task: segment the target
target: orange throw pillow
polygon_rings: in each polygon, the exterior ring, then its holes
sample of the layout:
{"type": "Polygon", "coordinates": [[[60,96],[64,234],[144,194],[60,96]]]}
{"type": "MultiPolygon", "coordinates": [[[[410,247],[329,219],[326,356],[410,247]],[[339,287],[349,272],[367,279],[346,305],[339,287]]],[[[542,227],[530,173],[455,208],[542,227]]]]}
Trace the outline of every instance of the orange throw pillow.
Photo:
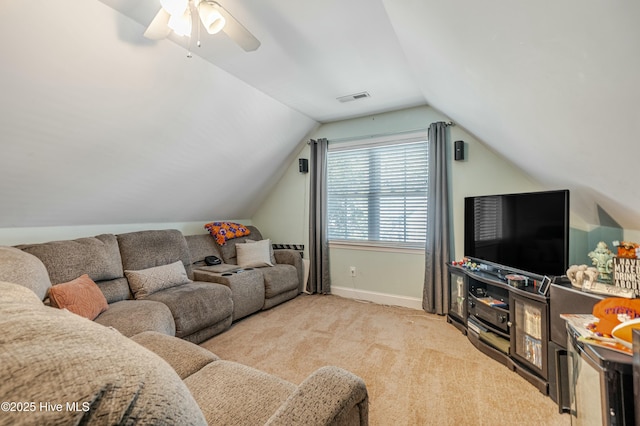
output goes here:
{"type": "Polygon", "coordinates": [[[108,303],[103,293],[94,281],[86,274],[67,283],[63,283],[52,286],[49,291],[49,296],[52,306],[62,309],[66,309],[76,314],[92,320],[96,318],[101,313],[108,309],[108,303]]]}

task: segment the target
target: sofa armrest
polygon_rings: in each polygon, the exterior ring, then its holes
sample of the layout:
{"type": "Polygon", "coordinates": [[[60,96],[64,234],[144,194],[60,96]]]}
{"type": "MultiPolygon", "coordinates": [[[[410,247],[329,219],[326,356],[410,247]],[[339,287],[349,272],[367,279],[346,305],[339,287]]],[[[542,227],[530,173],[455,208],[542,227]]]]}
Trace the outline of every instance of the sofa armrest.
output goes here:
{"type": "Polygon", "coordinates": [[[182,339],[152,331],[148,331],[133,335],[130,339],[160,356],[174,369],[183,380],[198,371],[209,363],[219,360],[218,356],[198,345],[182,339]]]}
{"type": "Polygon", "coordinates": [[[306,425],[312,423],[316,425],[368,425],[368,395],[364,381],[359,377],[339,367],[322,367],[309,376],[271,417],[266,424],[271,426],[280,425],[306,425]]]}
{"type": "Polygon", "coordinates": [[[289,249],[279,249],[273,251],[277,264],[288,264],[294,266],[296,269],[298,277],[299,289],[299,293],[305,290],[303,289],[304,277],[304,267],[302,257],[298,251],[289,249]]]}

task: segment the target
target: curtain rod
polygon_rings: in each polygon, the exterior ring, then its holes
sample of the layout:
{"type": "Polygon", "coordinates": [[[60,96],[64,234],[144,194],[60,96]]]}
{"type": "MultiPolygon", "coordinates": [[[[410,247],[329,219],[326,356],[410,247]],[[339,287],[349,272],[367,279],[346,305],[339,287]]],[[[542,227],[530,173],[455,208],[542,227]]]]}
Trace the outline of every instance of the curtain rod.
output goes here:
{"type": "MultiPolygon", "coordinates": [[[[334,142],[334,143],[350,141],[355,140],[361,140],[373,138],[390,136],[395,135],[399,135],[418,132],[423,131],[427,131],[428,127],[426,128],[419,128],[408,130],[396,132],[381,133],[377,134],[365,135],[356,136],[340,138],[333,139],[329,139],[328,142],[334,142]]],[[[451,126],[455,126],[455,122],[449,121],[444,123],[447,127],[451,126]]],[[[310,145],[310,140],[306,142],[310,145]]]]}

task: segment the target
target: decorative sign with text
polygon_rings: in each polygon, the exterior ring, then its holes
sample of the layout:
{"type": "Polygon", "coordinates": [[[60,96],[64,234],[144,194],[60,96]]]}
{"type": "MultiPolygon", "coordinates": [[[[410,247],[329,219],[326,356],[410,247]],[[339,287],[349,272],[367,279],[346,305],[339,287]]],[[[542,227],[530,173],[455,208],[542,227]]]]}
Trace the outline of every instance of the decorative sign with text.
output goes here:
{"type": "Polygon", "coordinates": [[[614,257],[613,260],[614,282],[615,286],[625,289],[630,289],[635,292],[636,296],[640,295],[640,259],[614,257]]]}

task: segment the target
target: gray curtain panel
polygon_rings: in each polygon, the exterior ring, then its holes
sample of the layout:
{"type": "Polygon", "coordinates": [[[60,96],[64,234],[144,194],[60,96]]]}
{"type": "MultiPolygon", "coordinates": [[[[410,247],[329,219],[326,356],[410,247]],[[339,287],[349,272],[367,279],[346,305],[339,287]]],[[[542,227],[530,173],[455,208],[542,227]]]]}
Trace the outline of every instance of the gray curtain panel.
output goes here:
{"type": "Polygon", "coordinates": [[[449,293],[449,276],[445,264],[450,261],[450,241],[449,208],[446,144],[446,131],[447,125],[443,122],[431,123],[428,130],[429,162],[429,177],[428,192],[429,196],[427,214],[427,230],[425,252],[426,261],[425,266],[425,278],[423,292],[423,309],[427,312],[443,315],[447,313],[449,293]]]}
{"type": "Polygon", "coordinates": [[[327,209],[326,205],[327,193],[326,187],[327,181],[327,153],[328,143],[327,139],[310,140],[311,161],[310,192],[309,242],[310,270],[306,290],[310,293],[330,294],[329,254],[327,222],[327,209]]]}

